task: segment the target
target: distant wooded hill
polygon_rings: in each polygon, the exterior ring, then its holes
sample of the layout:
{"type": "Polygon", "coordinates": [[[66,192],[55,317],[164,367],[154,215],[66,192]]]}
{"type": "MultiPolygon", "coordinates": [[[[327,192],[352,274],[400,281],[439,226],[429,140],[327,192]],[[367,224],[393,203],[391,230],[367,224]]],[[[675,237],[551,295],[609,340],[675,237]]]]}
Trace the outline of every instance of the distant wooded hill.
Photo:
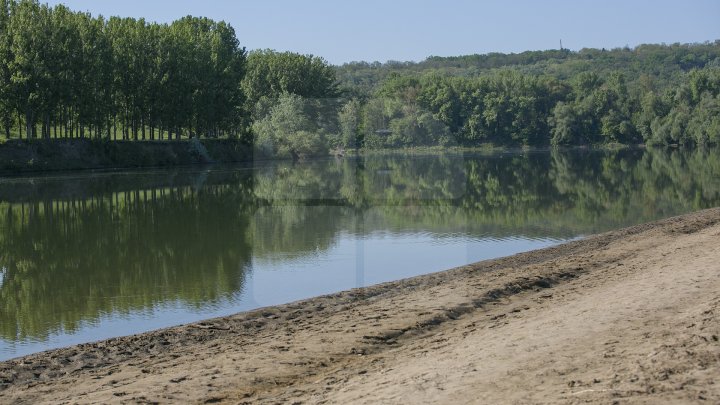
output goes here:
{"type": "MultiPolygon", "coordinates": [[[[336,68],[341,88],[361,102],[345,108],[345,127],[355,128],[359,145],[389,147],[400,145],[450,143],[473,145],[486,142],[518,145],[623,143],[694,144],[717,143],[720,136],[720,41],[698,44],[642,45],[635,48],[531,51],[515,54],[497,53],[451,57],[430,57],[421,62],[349,63],[336,68]],[[348,117],[361,106],[360,118],[348,117]]],[[[351,130],[344,134],[352,138],[351,130]]]]}

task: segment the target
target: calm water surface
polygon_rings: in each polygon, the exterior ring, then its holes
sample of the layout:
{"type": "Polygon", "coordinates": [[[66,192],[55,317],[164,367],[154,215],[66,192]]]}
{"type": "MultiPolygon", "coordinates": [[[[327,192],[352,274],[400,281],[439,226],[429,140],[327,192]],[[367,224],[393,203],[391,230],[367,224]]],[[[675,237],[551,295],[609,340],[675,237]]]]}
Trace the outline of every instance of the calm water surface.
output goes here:
{"type": "Polygon", "coordinates": [[[381,156],[295,163],[288,162],[243,166],[59,175],[0,179],[0,360],[51,348],[125,335],[441,270],[476,261],[549,246],[594,233],[720,205],[720,154],[716,151],[627,150],[618,152],[562,151],[484,155],[450,154],[409,157],[381,156]]]}

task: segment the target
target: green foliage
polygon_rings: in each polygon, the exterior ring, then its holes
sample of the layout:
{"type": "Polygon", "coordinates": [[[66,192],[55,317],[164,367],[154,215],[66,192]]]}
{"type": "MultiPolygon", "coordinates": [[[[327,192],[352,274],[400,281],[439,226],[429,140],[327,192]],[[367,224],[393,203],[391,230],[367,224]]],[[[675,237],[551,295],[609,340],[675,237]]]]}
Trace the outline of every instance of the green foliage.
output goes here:
{"type": "Polygon", "coordinates": [[[429,75],[416,79],[393,75],[379,91],[377,96],[368,102],[366,108],[365,138],[375,146],[389,147],[396,146],[445,145],[451,143],[474,145],[484,142],[537,145],[546,142],[549,130],[547,118],[556,102],[568,92],[565,86],[552,78],[527,76],[514,72],[500,72],[494,75],[468,79],[429,75]],[[379,139],[378,130],[385,134],[385,141],[379,139]]]}
{"type": "Polygon", "coordinates": [[[255,144],[256,150],[260,157],[275,157],[296,159],[302,157],[315,156],[327,154],[328,151],[324,133],[312,113],[314,109],[310,102],[295,94],[286,94],[279,97],[277,102],[262,119],[255,123],[253,129],[256,135],[255,144]]]}
{"type": "Polygon", "coordinates": [[[692,70],[687,76],[687,81],[683,82],[679,87],[666,91],[662,97],[647,94],[643,100],[640,127],[644,129],[649,125],[650,131],[644,130],[643,135],[649,143],[660,144],[717,144],[720,139],[720,129],[718,125],[720,118],[720,111],[718,105],[720,98],[720,69],[715,66],[700,70],[692,70]]]}
{"type": "Polygon", "coordinates": [[[718,139],[715,125],[717,114],[715,97],[720,90],[720,70],[715,65],[720,54],[720,42],[695,45],[641,46],[635,49],[566,51],[509,55],[496,54],[451,58],[430,58],[424,62],[401,64],[346,65],[338,69],[339,76],[347,79],[349,72],[364,72],[377,78],[370,89],[352,91],[356,94],[366,93],[361,136],[367,148],[422,145],[442,145],[451,140],[461,145],[478,146],[487,143],[499,145],[546,145],[627,144],[648,143],[663,144],[716,143],[718,139]],[[424,134],[417,119],[429,116],[444,126],[424,134]]]}
{"type": "Polygon", "coordinates": [[[639,82],[643,76],[651,76],[664,86],[672,86],[683,72],[708,66],[714,63],[720,65],[720,41],[698,44],[678,44],[664,45],[650,44],[640,45],[633,49],[626,48],[606,49],[583,49],[577,52],[566,50],[527,51],[515,54],[494,53],[445,57],[432,56],[418,63],[390,61],[383,63],[354,62],[345,64],[336,68],[341,88],[351,88],[356,94],[371,95],[392,74],[410,75],[439,74],[457,77],[475,77],[490,74],[498,70],[513,70],[534,75],[548,75],[561,80],[567,80],[583,72],[591,71],[605,77],[614,71],[621,71],[627,76],[630,83],[639,82]]]}
{"type": "Polygon", "coordinates": [[[310,55],[304,55],[288,52],[279,53],[271,50],[251,51],[247,63],[247,72],[242,81],[242,88],[247,98],[246,106],[252,113],[257,151],[264,157],[294,158],[326,154],[331,143],[337,146],[343,142],[340,138],[341,131],[338,113],[340,102],[334,71],[324,59],[310,55]]]}
{"type": "Polygon", "coordinates": [[[248,57],[248,70],[241,83],[249,102],[252,107],[264,97],[274,100],[285,94],[294,94],[305,98],[318,99],[333,98],[339,96],[334,71],[323,58],[310,55],[302,55],[290,52],[277,52],[270,50],[252,51],[248,57]]]}
{"type": "Polygon", "coordinates": [[[551,142],[555,144],[612,143],[638,143],[637,127],[632,122],[633,112],[630,99],[623,74],[614,73],[606,81],[593,73],[583,73],[574,78],[571,99],[557,104],[550,119],[552,137],[551,142]]]}
{"type": "Polygon", "coordinates": [[[62,5],[51,7],[36,0],[0,0],[0,130],[6,138],[85,138],[137,140],[232,137],[249,143],[256,138],[258,149],[269,156],[319,153],[331,147],[385,148],[458,144],[471,147],[486,144],[516,146],[599,144],[717,144],[717,102],[720,91],[720,41],[697,44],[641,45],[635,48],[531,51],[521,53],[431,57],[421,62],[353,63],[334,68],[321,57],[269,50],[245,51],[228,23],[188,16],[168,24],[151,23],[141,19],[113,17],[106,19],[72,11],[62,5]],[[282,111],[288,109],[288,95],[300,97],[304,105],[291,116],[300,121],[292,126],[282,111]]]}
{"type": "Polygon", "coordinates": [[[705,92],[701,97],[698,103],[695,107],[689,119],[686,130],[688,135],[696,144],[716,144],[720,143],[720,95],[713,96],[705,92]]]}
{"type": "Polygon", "coordinates": [[[356,99],[352,99],[345,104],[340,111],[338,117],[341,132],[339,145],[343,147],[357,147],[361,145],[363,141],[361,134],[362,105],[360,101],[356,99]]]}
{"type": "Polygon", "coordinates": [[[0,5],[0,122],[9,137],[11,126],[24,130],[27,138],[44,137],[74,137],[117,138],[119,126],[121,139],[155,139],[156,129],[160,138],[164,134],[217,137],[223,134],[234,136],[244,134],[249,121],[245,109],[245,100],[240,85],[245,72],[246,51],[240,47],[233,30],[228,24],[203,18],[186,17],[169,25],[149,23],[142,19],[112,17],[108,20],[74,12],[61,5],[52,8],[33,0],[3,0],[0,5]]]}
{"type": "Polygon", "coordinates": [[[720,41],[700,44],[642,45],[634,48],[537,51],[506,55],[497,53],[451,57],[431,57],[422,62],[350,63],[337,68],[340,86],[364,101],[363,123],[360,136],[366,147],[406,146],[410,143],[441,145],[449,138],[462,145],[473,146],[489,143],[504,145],[566,145],[616,143],[715,143],[717,139],[714,123],[716,115],[713,98],[719,89],[720,41]],[[428,113],[446,129],[427,138],[416,136],[418,127],[412,117],[428,113]]]}

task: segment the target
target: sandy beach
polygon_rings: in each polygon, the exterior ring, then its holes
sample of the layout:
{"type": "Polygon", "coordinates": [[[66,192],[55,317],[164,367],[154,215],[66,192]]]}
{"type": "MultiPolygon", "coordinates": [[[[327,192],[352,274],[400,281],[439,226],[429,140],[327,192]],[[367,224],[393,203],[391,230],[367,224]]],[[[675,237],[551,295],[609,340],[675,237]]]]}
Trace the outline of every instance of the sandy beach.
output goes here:
{"type": "Polygon", "coordinates": [[[312,403],[619,403],[720,403],[720,209],[714,209],[606,233],[552,248],[474,264],[442,272],[182,326],[45,352],[0,363],[0,403],[312,403]]]}

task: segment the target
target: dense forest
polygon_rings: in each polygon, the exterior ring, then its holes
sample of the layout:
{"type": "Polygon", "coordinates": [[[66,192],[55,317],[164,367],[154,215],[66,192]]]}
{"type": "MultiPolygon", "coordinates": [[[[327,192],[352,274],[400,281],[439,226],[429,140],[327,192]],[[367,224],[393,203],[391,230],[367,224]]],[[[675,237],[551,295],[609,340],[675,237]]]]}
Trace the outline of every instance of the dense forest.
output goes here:
{"type": "Polygon", "coordinates": [[[555,50],[505,54],[473,55],[449,58],[431,57],[420,63],[389,62],[385,64],[349,63],[337,69],[341,87],[354,97],[340,112],[344,141],[361,145],[383,147],[454,144],[466,146],[487,143],[506,145],[567,145],[612,143],[693,144],[717,143],[720,137],[720,41],[701,44],[647,45],[609,50],[585,49],[579,51],[555,50]]]}
{"type": "Polygon", "coordinates": [[[165,25],[140,19],[96,16],[72,11],[61,5],[51,7],[32,0],[0,0],[0,132],[5,139],[89,138],[103,140],[146,140],[232,138],[255,146],[256,154],[269,157],[295,157],[326,154],[334,148],[388,148],[426,146],[531,146],[607,144],[716,144],[720,139],[720,41],[697,44],[643,45],[634,48],[531,51],[517,54],[494,54],[429,58],[421,62],[353,63],[333,67],[321,57],[268,50],[246,51],[230,24],[189,16],[165,25]]]}

